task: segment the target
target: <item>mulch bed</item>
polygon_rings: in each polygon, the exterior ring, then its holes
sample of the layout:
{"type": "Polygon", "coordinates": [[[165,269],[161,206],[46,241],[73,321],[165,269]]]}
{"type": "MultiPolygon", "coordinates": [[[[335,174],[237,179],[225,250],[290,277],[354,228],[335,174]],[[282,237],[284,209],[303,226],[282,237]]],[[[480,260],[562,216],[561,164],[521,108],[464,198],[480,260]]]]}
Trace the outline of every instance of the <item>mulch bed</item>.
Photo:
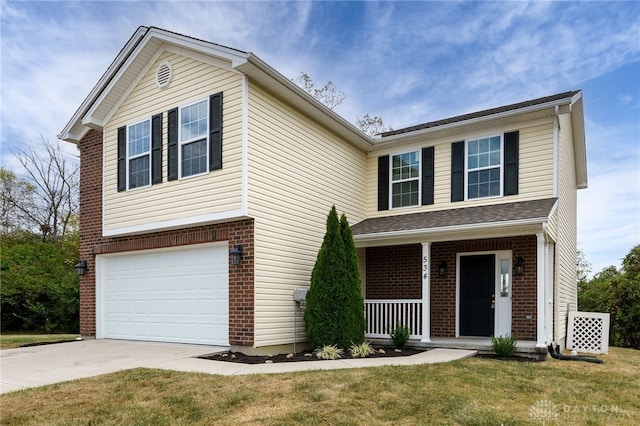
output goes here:
{"type": "MultiPolygon", "coordinates": [[[[301,362],[324,361],[319,359],[310,351],[293,354],[280,354],[269,356],[252,356],[243,354],[239,352],[224,352],[220,353],[203,355],[198,357],[204,359],[249,364],[263,364],[270,360],[272,363],[295,362],[301,362]]],[[[375,347],[376,353],[367,357],[368,358],[396,357],[409,356],[426,351],[423,349],[405,348],[399,351],[392,347],[375,347]]],[[[352,359],[348,354],[343,354],[342,359],[352,359]]]]}

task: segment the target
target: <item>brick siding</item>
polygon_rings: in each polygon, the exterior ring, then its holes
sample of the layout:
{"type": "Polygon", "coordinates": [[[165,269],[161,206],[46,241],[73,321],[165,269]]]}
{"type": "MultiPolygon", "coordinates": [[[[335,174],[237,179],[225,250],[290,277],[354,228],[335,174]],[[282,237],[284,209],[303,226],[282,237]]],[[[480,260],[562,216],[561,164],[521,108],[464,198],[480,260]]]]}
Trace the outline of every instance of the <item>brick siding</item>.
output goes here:
{"type": "Polygon", "coordinates": [[[81,159],[80,164],[80,258],[88,261],[89,272],[80,278],[80,334],[85,335],[95,335],[96,326],[95,319],[95,255],[102,254],[153,249],[222,241],[228,241],[229,251],[234,245],[243,244],[243,255],[241,264],[237,266],[229,265],[229,340],[231,345],[252,346],[254,342],[254,226],[253,219],[245,219],[229,222],[147,234],[112,238],[102,236],[102,134],[91,129],[80,142],[81,159]]]}
{"type": "MultiPolygon", "coordinates": [[[[456,258],[458,253],[511,250],[513,262],[520,256],[525,260],[524,275],[512,277],[512,334],[521,340],[536,340],[537,306],[536,235],[517,237],[432,243],[431,248],[430,287],[431,337],[455,337],[456,311],[456,258]],[[447,264],[445,277],[439,277],[438,268],[443,261],[447,264]]],[[[365,297],[369,299],[404,299],[421,298],[421,257],[422,249],[419,243],[410,245],[366,248],[366,280],[365,297]]]]}

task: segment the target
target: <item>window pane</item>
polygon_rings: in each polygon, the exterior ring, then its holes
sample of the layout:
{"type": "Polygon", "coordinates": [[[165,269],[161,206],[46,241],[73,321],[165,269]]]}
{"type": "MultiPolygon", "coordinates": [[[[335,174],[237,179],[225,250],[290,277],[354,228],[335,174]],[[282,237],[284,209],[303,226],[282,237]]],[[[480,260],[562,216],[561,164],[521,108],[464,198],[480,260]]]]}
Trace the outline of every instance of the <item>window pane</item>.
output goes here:
{"type": "Polygon", "coordinates": [[[501,187],[500,176],[500,168],[494,168],[492,169],[487,169],[478,171],[470,172],[468,174],[467,196],[469,199],[482,197],[499,196],[501,187]]]}
{"type": "Polygon", "coordinates": [[[149,151],[150,144],[149,129],[149,122],[148,121],[128,127],[129,136],[128,143],[129,149],[128,153],[129,157],[139,155],[149,151]]]}
{"type": "Polygon", "coordinates": [[[468,199],[493,196],[499,196],[501,192],[501,181],[500,177],[502,160],[501,159],[501,136],[494,136],[494,137],[468,141],[467,144],[467,195],[468,199]]]}
{"type": "Polygon", "coordinates": [[[180,140],[185,141],[206,136],[208,123],[207,120],[207,101],[204,100],[196,104],[185,107],[181,109],[181,116],[180,120],[181,132],[180,140]]]}
{"type": "Polygon", "coordinates": [[[182,176],[189,176],[206,172],[207,170],[207,152],[206,139],[194,142],[182,146],[182,176]]]}
{"type": "Polygon", "coordinates": [[[418,203],[418,194],[419,184],[418,180],[412,180],[399,183],[394,183],[392,186],[392,207],[401,207],[417,205],[418,203]]]}
{"type": "Polygon", "coordinates": [[[500,296],[503,297],[509,297],[510,278],[509,275],[509,267],[510,261],[507,259],[501,259],[501,273],[500,296]]]}
{"type": "Polygon", "coordinates": [[[129,188],[135,188],[149,185],[150,176],[149,163],[149,155],[136,158],[129,161],[129,188]]]}

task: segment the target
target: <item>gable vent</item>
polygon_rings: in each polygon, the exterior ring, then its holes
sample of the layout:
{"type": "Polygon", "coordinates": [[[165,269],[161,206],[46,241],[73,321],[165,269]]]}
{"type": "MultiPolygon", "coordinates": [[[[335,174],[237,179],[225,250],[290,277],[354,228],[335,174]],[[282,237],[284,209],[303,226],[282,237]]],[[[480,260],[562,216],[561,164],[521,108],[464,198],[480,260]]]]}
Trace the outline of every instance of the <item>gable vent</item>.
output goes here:
{"type": "Polygon", "coordinates": [[[163,88],[167,86],[171,81],[173,76],[172,67],[169,62],[162,62],[158,67],[156,74],[156,84],[158,88],[163,88]]]}

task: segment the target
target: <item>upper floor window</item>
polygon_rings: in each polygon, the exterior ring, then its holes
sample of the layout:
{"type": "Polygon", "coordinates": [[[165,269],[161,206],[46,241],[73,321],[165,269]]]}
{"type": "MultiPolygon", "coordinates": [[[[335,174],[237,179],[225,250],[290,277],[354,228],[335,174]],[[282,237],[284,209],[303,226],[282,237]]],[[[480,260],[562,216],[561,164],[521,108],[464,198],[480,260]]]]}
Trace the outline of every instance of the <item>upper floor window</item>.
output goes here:
{"type": "Polygon", "coordinates": [[[185,177],[204,173],[208,171],[208,128],[209,104],[207,100],[202,101],[180,108],[180,134],[179,138],[180,142],[180,152],[181,176],[185,177]]]}
{"type": "Polygon", "coordinates": [[[467,195],[467,199],[502,196],[502,139],[499,135],[490,137],[467,141],[466,167],[467,185],[466,184],[467,195]]]}
{"type": "Polygon", "coordinates": [[[420,178],[420,151],[416,151],[392,156],[391,179],[391,194],[392,208],[415,206],[419,204],[420,178]]]}
{"type": "Polygon", "coordinates": [[[128,188],[132,189],[149,185],[151,178],[151,143],[150,120],[127,126],[127,154],[128,176],[128,188]]]}

